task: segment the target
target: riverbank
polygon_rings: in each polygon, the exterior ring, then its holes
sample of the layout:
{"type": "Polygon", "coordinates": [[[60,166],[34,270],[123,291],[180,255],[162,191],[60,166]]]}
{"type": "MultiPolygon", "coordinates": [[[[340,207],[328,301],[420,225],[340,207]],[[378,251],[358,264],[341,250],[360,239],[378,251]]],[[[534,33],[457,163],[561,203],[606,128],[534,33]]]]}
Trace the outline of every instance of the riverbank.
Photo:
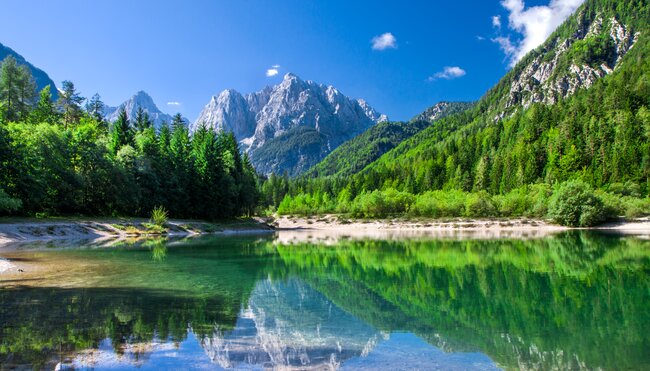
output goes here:
{"type": "Polygon", "coordinates": [[[307,236],[316,241],[335,240],[342,238],[392,238],[415,237],[458,238],[492,239],[497,238],[538,238],[573,229],[581,229],[605,231],[621,234],[641,235],[650,237],[650,218],[644,218],[632,220],[622,220],[589,228],[572,228],[553,224],[546,220],[525,218],[497,219],[478,219],[460,218],[438,219],[404,219],[400,218],[386,219],[351,219],[338,215],[321,215],[312,217],[298,216],[282,216],[275,220],[273,224],[278,231],[278,235],[281,242],[302,241],[307,236]]]}
{"type": "Polygon", "coordinates": [[[61,218],[43,219],[21,218],[0,218],[0,245],[19,242],[64,240],[86,240],[99,242],[103,240],[110,240],[152,236],[167,236],[171,237],[210,234],[223,234],[269,232],[274,229],[258,219],[244,219],[230,220],[217,223],[197,220],[169,220],[164,228],[151,224],[148,219],[126,218],[84,219],[61,218]]]}

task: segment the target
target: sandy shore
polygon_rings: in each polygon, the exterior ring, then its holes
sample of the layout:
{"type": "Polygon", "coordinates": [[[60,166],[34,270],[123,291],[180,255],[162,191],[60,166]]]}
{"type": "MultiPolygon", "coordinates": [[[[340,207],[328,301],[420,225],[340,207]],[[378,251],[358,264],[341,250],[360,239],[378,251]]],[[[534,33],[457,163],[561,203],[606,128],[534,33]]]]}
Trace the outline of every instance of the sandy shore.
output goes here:
{"type": "Polygon", "coordinates": [[[88,241],[98,245],[103,241],[112,241],[137,237],[164,235],[169,237],[208,234],[224,234],[269,232],[273,229],[259,220],[250,220],[221,223],[214,223],[192,220],[170,220],[164,230],[152,227],[147,219],[105,219],[100,220],[20,220],[0,221],[0,246],[12,243],[42,241],[71,240],[88,241]]]}
{"type": "MultiPolygon", "coordinates": [[[[549,223],[544,220],[523,218],[513,219],[501,219],[481,220],[465,219],[429,220],[425,219],[419,220],[394,219],[376,220],[358,220],[348,219],[335,215],[324,215],[312,217],[284,216],[277,219],[274,224],[278,231],[278,241],[282,243],[312,241],[330,241],[334,242],[342,238],[360,239],[365,238],[379,238],[390,239],[423,237],[438,238],[464,238],[483,239],[506,238],[538,238],[573,229],[549,223]]],[[[650,217],[637,220],[606,224],[598,227],[587,229],[591,230],[610,231],[614,233],[639,235],[650,237],[650,217]]]]}

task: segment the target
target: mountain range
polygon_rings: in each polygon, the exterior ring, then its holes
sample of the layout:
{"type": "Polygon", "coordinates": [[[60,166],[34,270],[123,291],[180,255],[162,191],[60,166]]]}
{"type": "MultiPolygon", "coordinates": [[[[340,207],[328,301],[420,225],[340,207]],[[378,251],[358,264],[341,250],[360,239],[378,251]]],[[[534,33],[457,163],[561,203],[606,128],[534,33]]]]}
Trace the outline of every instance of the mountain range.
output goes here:
{"type": "Polygon", "coordinates": [[[262,173],[281,173],[286,172],[290,175],[296,175],[308,169],[345,141],[351,139],[377,123],[387,121],[386,116],[380,114],[362,99],[350,99],[334,87],[303,80],[289,72],[278,85],[266,87],[260,91],[245,95],[230,89],[213,96],[190,127],[192,132],[203,126],[218,131],[223,130],[232,131],[250,157],[255,168],[262,173]]]}

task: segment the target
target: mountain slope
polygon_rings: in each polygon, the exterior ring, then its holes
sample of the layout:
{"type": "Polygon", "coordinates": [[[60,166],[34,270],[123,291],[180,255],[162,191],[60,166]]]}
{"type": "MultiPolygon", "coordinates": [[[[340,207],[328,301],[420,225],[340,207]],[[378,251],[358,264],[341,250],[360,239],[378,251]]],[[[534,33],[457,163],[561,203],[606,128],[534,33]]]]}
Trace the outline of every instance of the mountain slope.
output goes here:
{"type": "Polygon", "coordinates": [[[424,111],[409,122],[382,122],[373,126],[363,133],[344,143],[333,151],[319,163],[308,171],[304,176],[313,177],[336,175],[345,177],[355,174],[403,141],[411,137],[440,119],[465,110],[472,107],[473,103],[459,102],[441,102],[424,111]]]}
{"type": "Polygon", "coordinates": [[[630,181],[645,188],[650,181],[650,56],[649,33],[650,6],[646,2],[632,1],[589,0],[554,33],[546,43],[529,54],[492,89],[483,97],[476,107],[466,113],[450,117],[412,137],[358,174],[354,181],[368,189],[375,189],[390,181],[393,186],[415,192],[433,189],[487,190],[493,193],[502,193],[526,184],[541,182],[554,183],[579,176],[598,188],[612,183],[630,181]],[[532,78],[544,61],[555,61],[544,69],[547,83],[532,78]],[[558,83],[567,90],[551,90],[558,83]]]}
{"type": "Polygon", "coordinates": [[[4,60],[7,56],[12,55],[20,65],[26,65],[29,69],[33,76],[38,90],[40,90],[49,85],[53,100],[58,99],[58,91],[55,84],[47,74],[47,73],[31,64],[22,56],[10,48],[0,43],[0,61],[4,60]]]}
{"type": "Polygon", "coordinates": [[[104,111],[105,119],[109,122],[114,122],[118,119],[119,111],[123,108],[125,109],[128,117],[132,122],[135,119],[138,108],[142,108],[147,113],[157,129],[165,122],[171,124],[173,117],[160,111],[151,97],[145,91],[139,91],[126,101],[121,104],[117,107],[106,107],[104,111]]]}
{"type": "Polygon", "coordinates": [[[203,125],[218,131],[223,130],[232,131],[251,157],[252,164],[262,173],[281,173],[285,171],[292,175],[302,172],[321,160],[325,155],[342,143],[361,133],[371,126],[386,119],[364,101],[348,98],[333,87],[303,80],[294,74],[288,73],[280,84],[244,96],[233,90],[226,90],[211,99],[191,126],[192,131],[203,125]]]}

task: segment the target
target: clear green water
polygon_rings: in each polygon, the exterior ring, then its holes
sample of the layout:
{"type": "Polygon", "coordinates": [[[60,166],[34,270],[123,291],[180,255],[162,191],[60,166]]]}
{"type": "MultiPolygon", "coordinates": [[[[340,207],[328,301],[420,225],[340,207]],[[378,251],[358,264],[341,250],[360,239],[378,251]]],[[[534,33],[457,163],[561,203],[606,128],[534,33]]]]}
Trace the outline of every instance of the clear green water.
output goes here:
{"type": "Polygon", "coordinates": [[[525,369],[650,369],[650,240],[585,233],[568,233],[535,240],[461,240],[343,241],[333,245],[304,244],[281,245],[269,237],[206,238],[170,243],[160,241],[106,248],[20,248],[26,260],[37,257],[71,265],[70,275],[59,274],[34,285],[27,281],[0,291],[0,367],[103,369],[209,369],[232,368],[261,369],[285,366],[298,369],[525,369]],[[83,273],[72,268],[81,263],[88,264],[83,273]]]}

